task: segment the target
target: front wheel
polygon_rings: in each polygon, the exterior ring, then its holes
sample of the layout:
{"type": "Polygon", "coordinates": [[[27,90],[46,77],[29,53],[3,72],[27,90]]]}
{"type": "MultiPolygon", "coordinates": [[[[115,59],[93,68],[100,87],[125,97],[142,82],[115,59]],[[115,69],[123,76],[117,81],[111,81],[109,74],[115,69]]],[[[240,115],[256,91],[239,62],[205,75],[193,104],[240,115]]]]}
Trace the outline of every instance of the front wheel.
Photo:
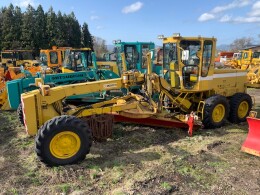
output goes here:
{"type": "Polygon", "coordinates": [[[49,166],[56,166],[60,165],[73,164],[78,162],[84,160],[86,156],[89,152],[92,144],[92,135],[90,130],[87,124],[82,120],[74,116],[63,115],[54,118],[46,122],[39,130],[37,135],[35,139],[36,145],[36,152],[39,159],[44,163],[49,166]]]}
{"type": "Polygon", "coordinates": [[[230,100],[230,110],[229,121],[233,123],[237,123],[246,121],[246,117],[248,116],[250,111],[252,107],[252,101],[251,96],[245,93],[237,93],[233,95],[230,100]]]}
{"type": "Polygon", "coordinates": [[[215,95],[211,97],[210,96],[207,100],[206,98],[204,109],[203,118],[202,122],[205,128],[217,128],[223,126],[228,116],[229,112],[229,105],[227,100],[226,97],[225,97],[221,95],[215,95]]]}

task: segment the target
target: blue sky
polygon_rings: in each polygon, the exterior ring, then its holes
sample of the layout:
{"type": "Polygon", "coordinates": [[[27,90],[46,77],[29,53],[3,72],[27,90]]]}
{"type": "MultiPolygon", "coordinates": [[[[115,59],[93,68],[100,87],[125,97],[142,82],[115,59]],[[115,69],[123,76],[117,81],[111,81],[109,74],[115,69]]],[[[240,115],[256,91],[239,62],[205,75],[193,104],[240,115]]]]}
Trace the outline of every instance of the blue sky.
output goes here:
{"type": "Polygon", "coordinates": [[[69,13],[73,11],[80,23],[86,22],[89,26],[89,30],[92,35],[105,39],[107,44],[112,44],[112,40],[120,39],[123,41],[152,41],[161,46],[161,41],[157,39],[157,35],[171,36],[174,33],[179,32],[183,36],[196,36],[198,35],[212,37],[216,37],[218,41],[218,45],[232,43],[236,38],[251,37],[255,38],[255,44],[260,44],[260,40],[258,36],[260,33],[260,1],[254,0],[187,0],[180,1],[168,0],[153,1],[155,0],[67,0],[63,1],[59,0],[6,0],[0,2],[0,7],[7,6],[11,3],[18,5],[24,9],[30,4],[36,7],[41,4],[46,12],[51,5],[57,13],[58,9],[63,13],[69,13]]]}

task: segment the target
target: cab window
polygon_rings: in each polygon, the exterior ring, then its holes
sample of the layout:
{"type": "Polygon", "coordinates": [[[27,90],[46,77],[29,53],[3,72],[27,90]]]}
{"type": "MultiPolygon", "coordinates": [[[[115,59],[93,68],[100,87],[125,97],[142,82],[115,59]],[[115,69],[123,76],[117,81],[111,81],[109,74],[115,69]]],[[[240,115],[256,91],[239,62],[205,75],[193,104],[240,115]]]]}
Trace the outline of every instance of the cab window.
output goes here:
{"type": "Polygon", "coordinates": [[[43,65],[47,66],[47,56],[45,52],[41,52],[40,55],[40,60],[43,64],[43,65]]]}
{"type": "Polygon", "coordinates": [[[147,68],[147,57],[146,56],[149,51],[149,45],[142,45],[142,68],[147,68]]]}
{"type": "MultiPolygon", "coordinates": [[[[170,64],[173,63],[177,64],[177,51],[176,47],[177,49],[176,43],[165,43],[163,46],[163,62],[164,68],[168,70],[170,68],[170,64]]],[[[178,70],[178,66],[177,66],[175,70],[178,70]]]]}
{"type": "Polygon", "coordinates": [[[245,52],[243,55],[243,59],[247,59],[248,57],[248,52],[245,52]]]}
{"type": "Polygon", "coordinates": [[[50,52],[50,63],[53,64],[57,64],[58,62],[58,57],[57,52],[50,52]]]}
{"type": "Polygon", "coordinates": [[[136,69],[136,65],[139,61],[139,58],[138,53],[136,47],[137,46],[125,45],[125,55],[127,64],[129,69],[136,69]]]}
{"type": "Polygon", "coordinates": [[[180,42],[181,54],[182,59],[182,63],[185,65],[199,65],[200,61],[200,59],[198,55],[198,51],[199,52],[201,48],[201,44],[200,41],[192,41],[184,40],[180,42]]]}
{"type": "Polygon", "coordinates": [[[204,43],[202,59],[203,61],[202,65],[201,74],[202,77],[206,77],[208,74],[209,69],[212,57],[212,51],[213,45],[212,41],[205,41],[204,43]]]}
{"type": "Polygon", "coordinates": [[[184,40],[180,42],[181,62],[182,62],[184,66],[182,69],[183,85],[185,89],[193,89],[198,81],[199,73],[199,68],[201,52],[201,43],[200,41],[196,41],[184,40]]]}

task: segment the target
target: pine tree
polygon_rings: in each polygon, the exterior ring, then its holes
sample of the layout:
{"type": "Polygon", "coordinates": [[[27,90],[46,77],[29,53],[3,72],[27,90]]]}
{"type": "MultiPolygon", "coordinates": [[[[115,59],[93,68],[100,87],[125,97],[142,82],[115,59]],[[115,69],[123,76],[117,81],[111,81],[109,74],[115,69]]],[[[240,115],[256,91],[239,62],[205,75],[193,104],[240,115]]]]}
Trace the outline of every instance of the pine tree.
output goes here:
{"type": "Polygon", "coordinates": [[[61,15],[63,14],[59,11],[57,15],[57,31],[56,38],[57,46],[67,46],[68,44],[66,29],[65,18],[66,20],[66,15],[61,15]]]}
{"type": "MultiPolygon", "coordinates": [[[[0,49],[29,49],[36,50],[50,48],[55,45],[60,46],[83,47],[88,47],[93,49],[93,41],[92,36],[89,31],[87,23],[83,24],[82,29],[73,12],[68,15],[63,14],[59,11],[57,15],[51,6],[46,14],[41,5],[38,6],[36,11],[30,4],[24,13],[22,12],[20,7],[16,6],[15,8],[11,3],[8,7],[4,7],[0,9],[0,49]]],[[[105,48],[101,49],[104,50],[105,48]]]]}
{"type": "Polygon", "coordinates": [[[75,17],[74,13],[73,12],[67,16],[66,21],[66,27],[68,42],[69,46],[79,48],[81,45],[81,28],[78,21],[75,17]]]}
{"type": "Polygon", "coordinates": [[[13,23],[14,21],[14,25],[13,38],[14,36],[13,42],[11,48],[12,49],[21,49],[22,47],[21,41],[22,25],[22,21],[23,15],[21,11],[21,8],[17,6],[16,5],[14,12],[14,18],[13,23]]]}
{"type": "Polygon", "coordinates": [[[14,8],[12,4],[10,4],[8,8],[4,9],[3,10],[2,19],[2,23],[1,30],[2,34],[1,38],[2,42],[2,49],[11,49],[13,44],[14,38],[15,38],[14,35],[15,34],[14,29],[15,29],[14,26],[14,8]]]}
{"type": "Polygon", "coordinates": [[[36,37],[35,30],[35,9],[30,5],[29,4],[24,15],[22,19],[23,22],[22,27],[22,36],[21,34],[22,45],[24,49],[31,49],[36,50],[35,42],[36,37]]]}
{"type": "Polygon", "coordinates": [[[2,50],[2,38],[1,40],[2,36],[2,28],[1,28],[3,25],[3,12],[4,8],[1,8],[0,11],[0,50],[2,50]]]}
{"type": "Polygon", "coordinates": [[[48,41],[46,35],[46,17],[43,9],[41,5],[39,5],[35,13],[35,47],[38,50],[42,48],[43,49],[47,49],[48,47],[48,41]]]}
{"type": "Polygon", "coordinates": [[[93,41],[92,36],[89,31],[88,28],[87,22],[86,24],[85,21],[82,27],[82,32],[80,33],[82,33],[81,37],[82,47],[87,47],[92,49],[93,51],[93,41]]]}
{"type": "Polygon", "coordinates": [[[56,14],[51,6],[47,13],[46,20],[46,32],[48,43],[48,47],[50,48],[55,45],[57,45],[56,41],[57,27],[57,18],[56,14]]]}

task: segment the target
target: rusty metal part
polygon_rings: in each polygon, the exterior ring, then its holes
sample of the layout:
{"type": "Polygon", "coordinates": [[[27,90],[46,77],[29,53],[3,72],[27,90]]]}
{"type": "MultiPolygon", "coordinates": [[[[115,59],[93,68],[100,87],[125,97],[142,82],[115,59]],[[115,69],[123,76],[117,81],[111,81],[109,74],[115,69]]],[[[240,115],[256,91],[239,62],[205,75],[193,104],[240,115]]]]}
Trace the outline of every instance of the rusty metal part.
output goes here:
{"type": "Polygon", "coordinates": [[[106,141],[106,139],[111,137],[112,135],[114,119],[114,116],[110,114],[103,114],[101,115],[93,115],[89,117],[83,117],[82,119],[86,121],[92,131],[92,133],[94,140],[99,142],[106,141]]]}

